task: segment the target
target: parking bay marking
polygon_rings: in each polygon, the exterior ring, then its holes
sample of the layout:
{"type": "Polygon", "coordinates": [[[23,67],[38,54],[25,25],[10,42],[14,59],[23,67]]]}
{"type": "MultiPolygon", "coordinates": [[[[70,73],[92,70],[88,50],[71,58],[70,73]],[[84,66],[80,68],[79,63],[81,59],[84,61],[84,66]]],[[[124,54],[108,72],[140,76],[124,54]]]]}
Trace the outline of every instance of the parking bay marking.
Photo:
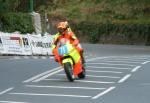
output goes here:
{"type": "Polygon", "coordinates": [[[133,68],[126,68],[113,67],[103,67],[91,66],[85,66],[91,68],[96,68],[109,69],[117,69],[124,70],[128,70],[129,69],[129,70],[133,68]]]}
{"type": "Polygon", "coordinates": [[[104,71],[92,70],[85,70],[89,72],[100,73],[119,73],[120,74],[124,72],[111,71],[104,71]]]}
{"type": "Polygon", "coordinates": [[[149,63],[150,61],[146,61],[142,63],[143,65],[149,63]]]}
{"type": "Polygon", "coordinates": [[[27,102],[22,102],[10,101],[0,101],[0,103],[29,103],[27,102]]]}
{"type": "MultiPolygon", "coordinates": [[[[91,83],[104,84],[114,84],[116,82],[111,82],[99,81],[94,81],[82,80],[76,80],[76,82],[80,82],[91,83]]],[[[43,79],[49,81],[54,81],[52,80],[57,81],[62,81],[62,79],[43,79]]]]}
{"type": "Polygon", "coordinates": [[[49,70],[47,71],[42,73],[30,78],[24,81],[23,82],[23,83],[27,83],[32,81],[43,76],[56,70],[58,70],[62,67],[57,67],[51,70],[49,70]]]}
{"type": "Polygon", "coordinates": [[[33,81],[34,82],[38,82],[45,79],[46,78],[47,78],[53,75],[62,71],[63,71],[63,69],[59,69],[59,70],[52,72],[51,73],[44,76],[38,79],[33,81]]]}
{"type": "Polygon", "coordinates": [[[0,95],[1,95],[10,91],[13,89],[14,89],[14,87],[10,87],[12,88],[9,88],[1,92],[0,91],[0,95]]]}
{"type": "Polygon", "coordinates": [[[126,75],[121,79],[117,82],[119,83],[122,83],[128,79],[131,75],[132,74],[128,74],[126,75]]]}
{"type": "Polygon", "coordinates": [[[97,99],[102,96],[106,94],[116,88],[117,87],[111,87],[106,90],[100,93],[93,97],[91,98],[93,99],[97,99]]]}
{"type": "MultiPolygon", "coordinates": [[[[85,76],[89,77],[102,78],[112,78],[117,79],[122,77],[110,76],[101,76],[91,75],[87,75],[85,76]]],[[[55,74],[61,76],[65,76],[67,74],[55,74]]]]}
{"type": "Polygon", "coordinates": [[[30,87],[41,88],[60,88],[73,89],[81,89],[94,90],[102,90],[107,88],[100,88],[86,87],[76,87],[62,86],[49,86],[35,85],[26,85],[26,87],[30,87]]]}
{"type": "Polygon", "coordinates": [[[89,64],[96,64],[109,65],[114,65],[127,66],[133,66],[131,67],[136,66],[136,65],[123,64],[118,64],[106,63],[86,63],[89,64]]]}
{"type": "Polygon", "coordinates": [[[137,66],[130,72],[136,72],[140,67],[141,69],[141,66],[137,66]]]}
{"type": "Polygon", "coordinates": [[[59,94],[46,94],[32,93],[10,93],[8,94],[15,95],[20,95],[33,96],[52,96],[65,97],[73,97],[84,98],[88,98],[93,96],[78,95],[73,95],[59,94]]]}
{"type": "MultiPolygon", "coordinates": [[[[33,82],[37,82],[41,80],[37,78],[42,78],[43,76],[53,72],[57,72],[55,71],[60,70],[58,69],[62,67],[60,66],[61,67],[57,67],[51,70],[45,72],[37,75],[28,79],[22,82],[24,83],[33,82]],[[37,81],[37,79],[38,79],[38,80],[37,81]]],[[[99,59],[103,59],[110,58],[112,57],[95,57],[97,58],[92,58],[87,60],[87,62],[92,61],[99,59]]],[[[53,73],[53,75],[55,74],[57,73],[53,73]]]]}
{"type": "Polygon", "coordinates": [[[137,64],[141,64],[141,62],[137,62],[127,61],[114,61],[116,60],[111,61],[107,60],[109,61],[103,61],[103,62],[116,63],[126,63],[137,64]]]}

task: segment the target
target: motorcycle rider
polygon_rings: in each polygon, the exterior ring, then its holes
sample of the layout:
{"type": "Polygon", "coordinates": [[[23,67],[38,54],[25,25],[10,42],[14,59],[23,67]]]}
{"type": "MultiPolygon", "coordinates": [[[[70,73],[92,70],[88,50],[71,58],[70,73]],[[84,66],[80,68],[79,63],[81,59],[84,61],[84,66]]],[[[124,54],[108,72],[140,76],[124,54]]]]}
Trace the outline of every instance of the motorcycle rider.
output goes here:
{"type": "Polygon", "coordinates": [[[71,41],[69,42],[72,44],[73,44],[80,54],[82,61],[83,65],[85,62],[85,60],[83,56],[83,49],[80,44],[78,39],[72,31],[70,27],[69,26],[68,22],[66,21],[64,22],[59,22],[57,25],[57,27],[58,33],[54,35],[54,44],[52,46],[53,53],[55,56],[55,61],[61,61],[59,56],[57,50],[56,46],[58,42],[59,42],[61,38],[65,38],[71,41]]]}

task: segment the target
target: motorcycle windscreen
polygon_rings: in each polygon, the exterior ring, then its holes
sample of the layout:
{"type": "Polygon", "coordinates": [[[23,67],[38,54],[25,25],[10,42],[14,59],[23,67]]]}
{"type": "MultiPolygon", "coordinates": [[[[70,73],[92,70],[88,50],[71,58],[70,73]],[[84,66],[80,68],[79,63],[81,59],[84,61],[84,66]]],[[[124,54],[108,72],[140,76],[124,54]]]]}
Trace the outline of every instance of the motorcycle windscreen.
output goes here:
{"type": "Polygon", "coordinates": [[[66,45],[65,45],[58,48],[58,54],[60,55],[69,54],[73,48],[72,45],[68,45],[70,44],[66,45]]]}
{"type": "Polygon", "coordinates": [[[69,49],[67,45],[65,45],[60,47],[59,46],[58,51],[59,55],[69,54],[69,49]]]}

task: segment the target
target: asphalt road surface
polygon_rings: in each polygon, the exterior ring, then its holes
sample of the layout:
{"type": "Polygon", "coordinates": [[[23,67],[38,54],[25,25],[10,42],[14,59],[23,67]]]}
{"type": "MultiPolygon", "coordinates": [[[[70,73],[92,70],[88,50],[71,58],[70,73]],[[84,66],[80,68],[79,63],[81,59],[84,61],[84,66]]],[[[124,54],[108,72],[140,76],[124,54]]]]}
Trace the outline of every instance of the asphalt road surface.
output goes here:
{"type": "Polygon", "coordinates": [[[54,61],[53,57],[39,57],[41,58],[35,57],[0,57],[0,103],[149,103],[150,99],[150,47],[146,46],[137,46],[115,45],[109,45],[87,44],[83,44],[85,51],[85,56],[87,63],[86,71],[88,76],[82,80],[75,80],[75,82],[68,82],[64,73],[63,69],[54,61]]]}

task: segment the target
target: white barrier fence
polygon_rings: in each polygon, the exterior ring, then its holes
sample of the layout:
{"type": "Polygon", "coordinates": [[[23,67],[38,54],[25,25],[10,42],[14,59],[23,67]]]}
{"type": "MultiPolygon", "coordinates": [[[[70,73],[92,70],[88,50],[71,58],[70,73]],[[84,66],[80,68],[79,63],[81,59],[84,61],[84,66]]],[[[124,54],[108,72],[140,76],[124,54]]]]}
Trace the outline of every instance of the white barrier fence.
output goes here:
{"type": "Polygon", "coordinates": [[[43,36],[42,38],[42,36],[26,34],[27,35],[23,35],[16,33],[6,33],[0,32],[0,54],[9,54],[26,55],[52,55],[51,45],[53,40],[52,39],[52,35],[43,36]]]}

